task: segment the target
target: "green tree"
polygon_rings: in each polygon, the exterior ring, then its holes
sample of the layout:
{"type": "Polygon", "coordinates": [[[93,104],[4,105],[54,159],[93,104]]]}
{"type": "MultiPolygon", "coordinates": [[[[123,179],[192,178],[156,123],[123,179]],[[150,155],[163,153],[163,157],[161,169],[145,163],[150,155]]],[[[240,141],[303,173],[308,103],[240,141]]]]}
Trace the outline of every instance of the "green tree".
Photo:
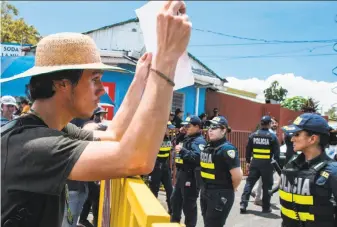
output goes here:
{"type": "Polygon", "coordinates": [[[337,108],[335,107],[333,107],[329,109],[326,114],[329,118],[331,120],[337,120],[337,108]]]}
{"type": "Polygon", "coordinates": [[[301,109],[302,112],[309,113],[316,113],[318,111],[319,101],[314,100],[314,99],[309,97],[302,106],[301,109]]]}
{"type": "Polygon", "coordinates": [[[301,96],[293,96],[295,97],[288,98],[284,100],[281,104],[282,107],[287,108],[291,110],[298,111],[300,111],[307,100],[307,99],[301,96]]]}
{"type": "Polygon", "coordinates": [[[266,100],[274,100],[278,102],[282,102],[285,98],[287,95],[288,91],[280,86],[278,81],[274,81],[270,86],[270,87],[264,90],[264,93],[266,100]]]}
{"type": "Polygon", "coordinates": [[[14,6],[5,1],[1,1],[1,42],[12,42],[17,43],[30,44],[34,45],[39,41],[41,37],[40,35],[34,26],[31,26],[26,23],[23,18],[16,18],[19,14],[18,9],[14,6]]]}

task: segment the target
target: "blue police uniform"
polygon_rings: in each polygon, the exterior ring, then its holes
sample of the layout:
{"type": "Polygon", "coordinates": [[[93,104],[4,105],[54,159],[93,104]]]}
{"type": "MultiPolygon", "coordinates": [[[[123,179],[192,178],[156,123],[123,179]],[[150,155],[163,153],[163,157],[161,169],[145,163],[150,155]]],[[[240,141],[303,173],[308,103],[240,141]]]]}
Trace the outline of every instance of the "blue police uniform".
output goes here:
{"type": "MultiPolygon", "coordinates": [[[[149,175],[149,187],[153,194],[157,197],[158,197],[158,193],[160,188],[161,183],[163,184],[166,194],[166,199],[168,207],[168,211],[170,215],[171,213],[171,209],[170,196],[171,198],[173,188],[172,185],[171,170],[169,164],[169,158],[171,157],[172,143],[170,138],[166,134],[161,145],[156,161],[155,166],[153,170],[149,175]]],[[[167,127],[169,129],[175,129],[174,125],[170,122],[168,122],[167,127]]]]}
{"type": "MultiPolygon", "coordinates": [[[[271,163],[273,157],[277,163],[279,160],[280,150],[278,140],[275,134],[271,133],[268,128],[263,128],[258,130],[249,136],[248,143],[246,147],[246,162],[250,164],[249,174],[244,189],[241,199],[240,206],[241,213],[247,212],[246,210],[251,192],[257,180],[261,177],[263,182],[262,187],[263,191],[262,204],[262,212],[271,212],[270,203],[271,195],[267,192],[272,189],[273,181],[273,173],[274,169],[271,163]]],[[[271,116],[264,116],[261,120],[261,124],[267,124],[271,122],[271,116]]]]}
{"type": "MultiPolygon", "coordinates": [[[[306,160],[304,153],[292,158],[285,166],[282,171],[280,188],[279,192],[280,198],[282,222],[283,227],[336,227],[337,225],[337,210],[336,206],[337,198],[337,162],[328,157],[323,149],[320,155],[310,160],[306,160]]],[[[300,116],[294,121],[293,125],[282,127],[286,133],[291,133],[295,134],[300,131],[304,130],[320,135],[321,139],[329,136],[329,128],[325,119],[317,114],[305,113],[300,116]]]]}
{"type": "MultiPolygon", "coordinates": [[[[197,220],[197,204],[196,202],[199,195],[201,177],[200,176],[200,154],[201,150],[205,147],[206,143],[205,139],[200,132],[193,135],[187,135],[181,143],[182,145],[182,150],[176,154],[175,161],[177,169],[176,178],[176,182],[171,198],[171,205],[172,211],[171,218],[171,222],[176,222],[180,223],[181,215],[181,211],[183,210],[185,217],[185,223],[186,227],[195,227],[197,220]]],[[[201,125],[201,120],[196,116],[190,116],[181,124],[186,125],[201,125]]]]}
{"type": "MultiPolygon", "coordinates": [[[[216,141],[212,141],[208,143],[204,150],[201,151],[200,159],[201,175],[203,182],[203,187],[201,188],[200,203],[205,227],[220,227],[224,226],[227,218],[234,202],[234,192],[230,170],[240,167],[239,155],[236,147],[227,141],[226,136],[216,141]]],[[[210,121],[211,127],[215,129],[223,126],[228,127],[228,122],[222,115],[214,118],[210,121]]]]}

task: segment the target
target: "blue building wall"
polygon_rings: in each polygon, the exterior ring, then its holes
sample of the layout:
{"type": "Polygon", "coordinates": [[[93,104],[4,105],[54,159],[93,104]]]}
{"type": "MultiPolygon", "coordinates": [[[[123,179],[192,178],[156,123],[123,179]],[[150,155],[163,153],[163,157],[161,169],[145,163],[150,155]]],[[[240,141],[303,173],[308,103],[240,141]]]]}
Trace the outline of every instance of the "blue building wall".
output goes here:
{"type": "Polygon", "coordinates": [[[198,115],[199,115],[203,113],[205,113],[206,109],[205,108],[206,103],[205,105],[206,99],[206,88],[199,88],[199,102],[198,115]]]}
{"type": "MultiPolygon", "coordinates": [[[[116,112],[121,104],[131,83],[133,79],[134,74],[127,74],[116,72],[105,72],[102,78],[102,82],[112,82],[116,84],[115,95],[115,102],[116,106],[115,111],[116,112]]],[[[188,113],[193,114],[195,113],[196,95],[196,86],[190,86],[185,88],[177,90],[177,92],[185,94],[184,111],[184,119],[188,113]]],[[[206,88],[199,88],[199,101],[198,116],[205,111],[205,100],[206,88]]],[[[118,65],[123,68],[134,72],[136,67],[129,65],[122,64],[124,65],[118,65]]]]}

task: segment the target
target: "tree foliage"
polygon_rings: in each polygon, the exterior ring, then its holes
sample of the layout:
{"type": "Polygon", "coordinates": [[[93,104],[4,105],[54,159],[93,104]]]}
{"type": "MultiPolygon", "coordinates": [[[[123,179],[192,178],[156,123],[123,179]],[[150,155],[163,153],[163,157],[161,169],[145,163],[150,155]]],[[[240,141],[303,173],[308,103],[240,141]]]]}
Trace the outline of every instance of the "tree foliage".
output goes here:
{"type": "Polygon", "coordinates": [[[34,26],[31,26],[26,23],[23,18],[15,18],[19,16],[19,12],[17,8],[5,1],[1,1],[1,42],[9,42],[27,44],[31,44],[33,45],[37,43],[41,37],[39,33],[34,26]]]}
{"type": "Polygon", "coordinates": [[[314,100],[314,99],[309,97],[302,106],[301,109],[302,112],[309,113],[316,113],[318,111],[319,101],[314,100]]]}
{"type": "Polygon", "coordinates": [[[281,104],[281,106],[287,108],[291,110],[297,111],[301,111],[307,113],[316,113],[318,110],[319,102],[314,100],[313,98],[305,98],[301,96],[293,96],[295,97],[288,98],[284,100],[281,104]]]}
{"type": "Polygon", "coordinates": [[[295,97],[288,98],[284,100],[281,104],[282,107],[287,108],[291,110],[298,111],[300,111],[307,100],[307,99],[301,96],[293,96],[295,97]]]}
{"type": "Polygon", "coordinates": [[[280,86],[278,81],[273,81],[269,88],[265,89],[264,92],[265,98],[268,100],[274,100],[278,102],[281,102],[286,99],[285,98],[287,95],[288,91],[280,86]]]}
{"type": "Polygon", "coordinates": [[[330,120],[337,120],[337,108],[335,107],[333,107],[329,109],[326,114],[327,114],[330,120]]]}

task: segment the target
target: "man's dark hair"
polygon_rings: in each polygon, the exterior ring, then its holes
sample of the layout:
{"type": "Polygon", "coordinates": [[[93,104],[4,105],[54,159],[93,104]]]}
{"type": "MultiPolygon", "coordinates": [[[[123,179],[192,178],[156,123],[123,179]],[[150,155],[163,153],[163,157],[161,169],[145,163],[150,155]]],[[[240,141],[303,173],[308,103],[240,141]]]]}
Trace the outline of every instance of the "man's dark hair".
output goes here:
{"type": "Polygon", "coordinates": [[[207,117],[206,113],[202,113],[199,117],[201,119],[205,117],[207,117]]]}
{"type": "Polygon", "coordinates": [[[30,102],[26,99],[23,99],[19,102],[22,104],[28,105],[29,103],[30,102]]]}
{"type": "Polygon", "coordinates": [[[69,80],[73,86],[77,85],[82,75],[83,71],[84,70],[64,70],[62,71],[52,72],[37,76],[33,76],[30,80],[30,82],[27,88],[27,96],[32,100],[44,99],[51,98],[54,94],[55,93],[54,86],[54,81],[57,81],[65,79],[69,80]]]}
{"type": "Polygon", "coordinates": [[[273,120],[278,123],[279,123],[277,119],[274,117],[272,117],[272,121],[273,120]]]}

